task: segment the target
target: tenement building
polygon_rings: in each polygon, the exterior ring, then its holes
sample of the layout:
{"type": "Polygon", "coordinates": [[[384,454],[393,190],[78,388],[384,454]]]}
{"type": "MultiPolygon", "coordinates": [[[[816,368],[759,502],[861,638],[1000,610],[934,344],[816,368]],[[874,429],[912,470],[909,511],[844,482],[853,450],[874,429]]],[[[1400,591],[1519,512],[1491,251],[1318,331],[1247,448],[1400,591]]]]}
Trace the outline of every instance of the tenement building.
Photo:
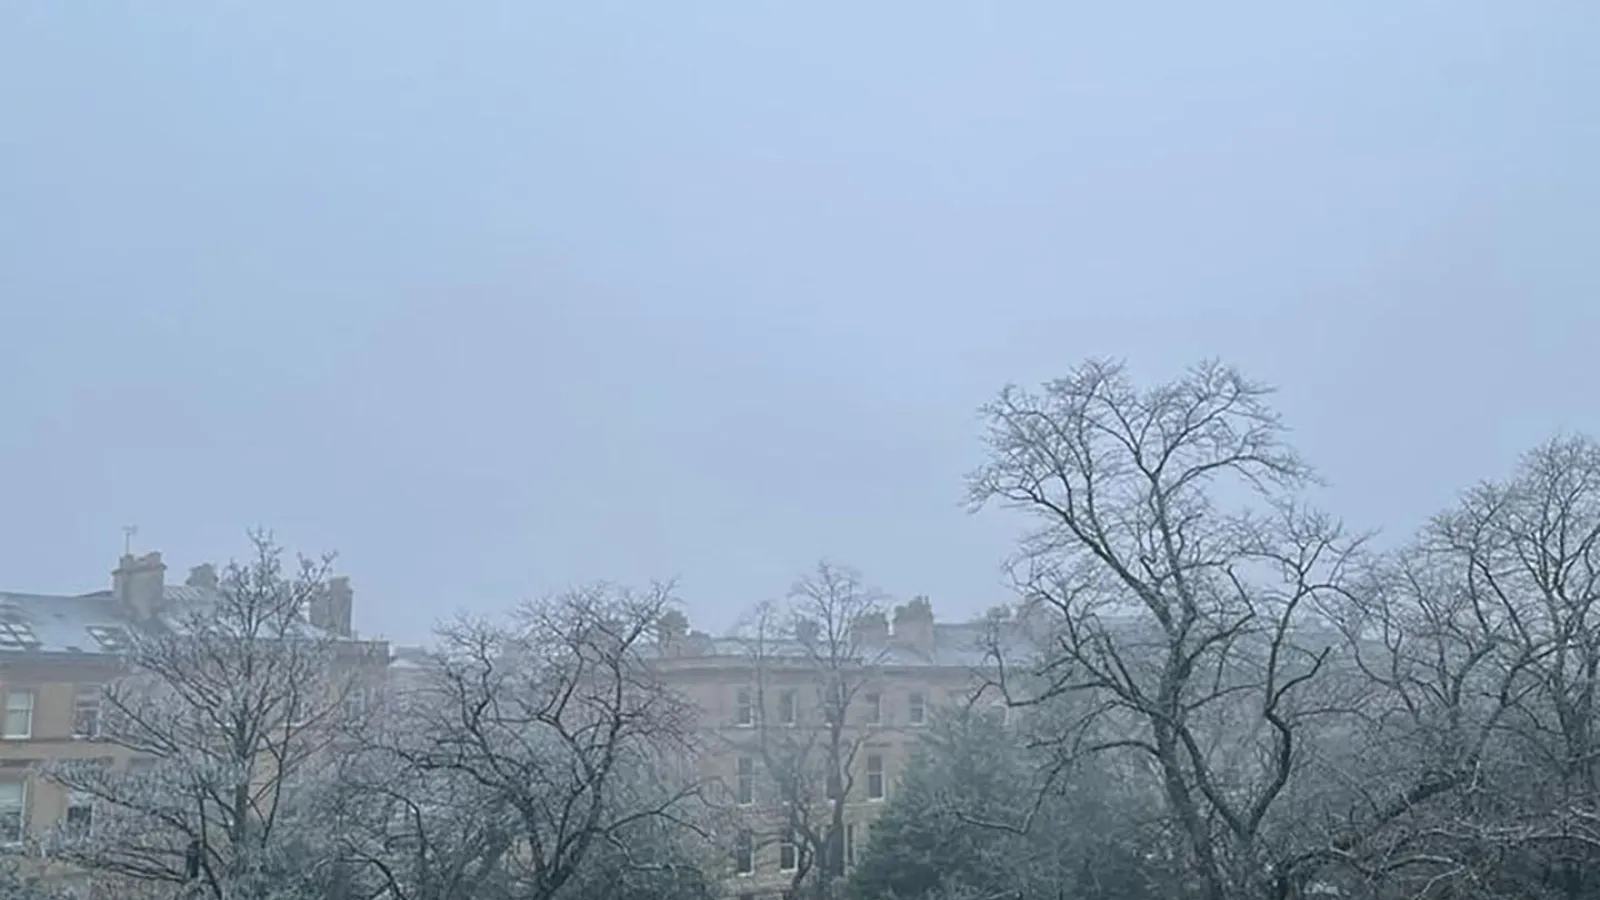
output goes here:
{"type": "MultiPolygon", "coordinates": [[[[219,594],[218,572],[210,565],[195,566],[182,584],[168,583],[160,552],[140,555],[124,554],[112,574],[110,588],[79,594],[41,594],[0,592],[0,811],[0,852],[40,859],[45,837],[60,823],[88,827],[94,815],[93,804],[49,781],[41,771],[47,762],[66,759],[97,759],[117,769],[131,763],[129,751],[101,736],[101,687],[125,671],[125,653],[132,635],[143,629],[169,628],[175,614],[215,601],[219,594]]],[[[334,577],[304,613],[314,632],[336,639],[336,659],[358,665],[372,662],[374,679],[381,679],[388,655],[386,644],[357,639],[351,627],[353,597],[348,578],[334,577]]]]}
{"type": "Polygon", "coordinates": [[[730,897],[785,897],[799,877],[841,877],[864,851],[868,830],[892,793],[917,743],[941,709],[957,704],[994,702],[983,695],[986,623],[936,623],[929,601],[919,598],[895,608],[892,620],[881,612],[865,613],[839,628],[807,621],[777,637],[716,637],[687,630],[687,620],[673,612],[663,620],[653,661],[662,679],[691,699],[700,710],[701,776],[721,786],[721,798],[735,816],[730,897]]]}

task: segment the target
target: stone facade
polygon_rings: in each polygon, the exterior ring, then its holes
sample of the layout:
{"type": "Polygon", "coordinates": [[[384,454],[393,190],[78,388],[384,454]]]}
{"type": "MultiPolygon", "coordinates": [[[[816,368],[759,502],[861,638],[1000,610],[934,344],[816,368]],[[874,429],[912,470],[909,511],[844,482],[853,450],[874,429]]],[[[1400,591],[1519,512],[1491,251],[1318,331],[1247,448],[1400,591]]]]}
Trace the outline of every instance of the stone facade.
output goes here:
{"type": "MultiPolygon", "coordinates": [[[[93,815],[93,807],[40,775],[41,767],[56,759],[99,758],[114,767],[126,767],[133,756],[124,748],[100,738],[99,690],[125,670],[123,656],[130,631],[163,627],[169,612],[214,598],[219,584],[213,566],[195,566],[184,584],[168,584],[160,552],[139,555],[124,555],[112,575],[111,589],[73,595],[0,593],[0,796],[0,852],[21,853],[37,861],[46,855],[41,839],[57,825],[71,820],[86,821],[93,815]]],[[[339,664],[370,674],[373,689],[381,685],[389,657],[386,643],[358,639],[349,627],[352,602],[348,579],[329,579],[330,595],[308,609],[308,624],[336,638],[339,664]]]]}
{"type": "Polygon", "coordinates": [[[893,791],[919,740],[941,708],[985,700],[982,695],[987,627],[981,623],[938,623],[927,600],[919,598],[894,610],[893,629],[882,613],[860,616],[843,642],[834,637],[831,652],[816,651],[829,638],[805,634],[764,642],[690,632],[678,616],[663,623],[653,663],[663,681],[685,694],[699,710],[700,775],[719,787],[717,799],[736,814],[729,897],[782,897],[794,879],[806,841],[793,835],[812,827],[848,869],[865,849],[869,829],[893,791]],[[832,838],[837,816],[843,832],[832,838]]]}

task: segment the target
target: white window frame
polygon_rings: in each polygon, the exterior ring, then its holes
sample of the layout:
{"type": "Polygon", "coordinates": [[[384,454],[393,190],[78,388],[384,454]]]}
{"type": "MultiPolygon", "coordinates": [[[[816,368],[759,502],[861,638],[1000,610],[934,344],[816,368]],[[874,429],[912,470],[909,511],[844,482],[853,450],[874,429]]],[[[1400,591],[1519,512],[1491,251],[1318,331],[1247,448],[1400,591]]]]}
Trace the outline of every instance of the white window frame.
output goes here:
{"type": "Polygon", "coordinates": [[[756,771],[755,760],[750,756],[740,756],[736,764],[735,802],[742,806],[754,805],[755,799],[756,771]]]}
{"type": "Polygon", "coordinates": [[[343,700],[343,710],[347,719],[352,720],[359,720],[366,715],[371,705],[368,686],[364,684],[352,684],[347,687],[343,700]]]}
{"type": "Polygon", "coordinates": [[[94,795],[74,790],[69,790],[65,809],[62,821],[64,827],[69,825],[71,814],[74,809],[88,809],[88,823],[80,835],[85,836],[93,834],[97,817],[98,800],[94,795]]]}
{"type": "Polygon", "coordinates": [[[299,690],[289,692],[287,699],[288,708],[284,710],[283,726],[292,732],[306,730],[312,724],[323,716],[326,710],[320,709],[310,696],[302,696],[299,690]]]}
{"type": "Polygon", "coordinates": [[[783,872],[795,872],[798,867],[798,848],[792,832],[786,832],[779,842],[778,847],[778,871],[783,872]]]}
{"type": "Polygon", "coordinates": [[[9,789],[14,787],[17,793],[18,804],[16,808],[17,820],[17,828],[15,834],[0,833],[0,847],[13,847],[21,845],[26,839],[28,819],[29,786],[27,780],[5,780],[0,782],[0,787],[9,789]]]}
{"type": "Polygon", "coordinates": [[[844,681],[833,681],[824,692],[824,704],[825,720],[828,725],[836,724],[835,716],[839,717],[837,722],[845,722],[848,710],[850,693],[844,681]]]}
{"type": "Polygon", "coordinates": [[[739,687],[736,691],[735,703],[734,726],[744,728],[754,727],[755,721],[755,706],[754,691],[748,687],[739,687]]]}
{"type": "Polygon", "coordinates": [[[921,691],[911,691],[908,697],[908,724],[915,726],[925,725],[927,721],[927,695],[921,691]]]}
{"type": "Polygon", "coordinates": [[[756,872],[757,866],[754,835],[751,831],[746,830],[738,833],[734,853],[735,875],[744,877],[753,876],[756,872]]]}
{"type": "Polygon", "coordinates": [[[874,725],[882,724],[883,715],[882,692],[872,691],[864,695],[866,706],[865,724],[874,725]]]}
{"type": "Polygon", "coordinates": [[[72,732],[71,738],[78,740],[91,740],[99,737],[101,730],[101,688],[98,686],[77,688],[74,701],[72,732]],[[87,718],[88,728],[81,727],[87,718]]]}
{"type": "Polygon", "coordinates": [[[795,726],[798,722],[798,692],[792,689],[780,691],[778,699],[779,709],[779,724],[786,726],[795,726]]]}
{"type": "Polygon", "coordinates": [[[11,688],[6,690],[4,717],[0,725],[0,739],[9,740],[29,740],[33,737],[34,717],[37,699],[35,691],[24,688],[11,688]],[[25,730],[14,731],[12,727],[12,718],[14,714],[25,713],[25,730]],[[20,697],[27,697],[25,709],[15,702],[20,697]]]}
{"type": "Polygon", "coordinates": [[[885,800],[886,790],[886,774],[884,758],[882,754],[868,754],[865,760],[866,775],[865,784],[868,802],[879,802],[885,800]]]}

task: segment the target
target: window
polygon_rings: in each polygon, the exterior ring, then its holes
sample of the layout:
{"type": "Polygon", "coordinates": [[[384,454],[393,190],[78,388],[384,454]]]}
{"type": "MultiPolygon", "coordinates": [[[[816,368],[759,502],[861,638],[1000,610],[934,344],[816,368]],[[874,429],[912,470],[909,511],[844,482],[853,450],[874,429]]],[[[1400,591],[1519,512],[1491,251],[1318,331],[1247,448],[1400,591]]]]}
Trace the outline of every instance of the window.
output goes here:
{"type": "Polygon", "coordinates": [[[925,724],[927,715],[926,698],[925,694],[921,692],[912,692],[909,697],[908,720],[911,725],[920,725],[925,724]]]}
{"type": "Polygon", "coordinates": [[[826,784],[826,799],[831,800],[840,799],[843,795],[844,791],[842,774],[836,769],[832,769],[827,773],[826,784]]]}
{"type": "Polygon", "coordinates": [[[314,709],[312,699],[296,692],[289,695],[284,701],[283,725],[292,730],[298,730],[306,728],[318,715],[319,710],[314,709]]]}
{"type": "Polygon", "coordinates": [[[830,685],[825,697],[825,704],[828,725],[843,721],[842,717],[848,706],[848,693],[845,685],[840,682],[835,682],[830,685]]]}
{"type": "Polygon", "coordinates": [[[31,650],[40,646],[40,641],[32,631],[27,619],[23,618],[21,611],[6,598],[0,597],[0,650],[31,650]]]}
{"type": "Polygon", "coordinates": [[[78,739],[93,738],[99,736],[100,712],[100,692],[98,687],[79,687],[76,697],[72,737],[78,739]]]}
{"type": "Polygon", "coordinates": [[[117,626],[106,626],[92,625],[85,628],[88,634],[93,637],[103,651],[110,653],[119,653],[128,649],[130,643],[127,632],[117,626]]]}
{"type": "Polygon", "coordinates": [[[844,827],[843,850],[844,860],[846,867],[854,867],[856,860],[856,824],[846,822],[844,827]]]}
{"type": "Polygon", "coordinates": [[[885,795],[884,758],[876,753],[866,756],[866,777],[867,799],[872,800],[883,800],[885,795]]]}
{"type": "Polygon", "coordinates": [[[877,692],[871,692],[864,695],[865,713],[865,720],[867,724],[882,724],[882,694],[877,692]]]}
{"type": "Polygon", "coordinates": [[[737,690],[735,709],[735,725],[741,727],[751,727],[754,723],[754,702],[753,691],[747,687],[742,687],[737,690]]]}
{"type": "Polygon", "coordinates": [[[794,725],[797,721],[798,706],[796,692],[792,690],[787,690],[780,693],[779,698],[779,719],[781,725],[794,725]]]}
{"type": "Polygon", "coordinates": [[[742,831],[737,837],[734,855],[735,873],[739,875],[753,875],[755,871],[754,837],[750,831],[742,831]]]}
{"type": "Polygon", "coordinates": [[[83,836],[89,834],[92,825],[94,804],[92,796],[76,791],[69,791],[65,820],[66,831],[75,836],[83,836]]]}
{"type": "Polygon", "coordinates": [[[358,720],[364,717],[369,707],[368,686],[360,684],[352,684],[348,689],[343,700],[344,713],[347,719],[358,720]]]}
{"type": "Polygon", "coordinates": [[[738,759],[737,768],[737,775],[735,788],[736,802],[741,805],[749,805],[754,802],[755,782],[755,760],[751,757],[743,756],[738,759]]]}
{"type": "Polygon", "coordinates": [[[21,843],[24,837],[25,809],[27,792],[25,784],[19,780],[11,782],[0,782],[0,845],[12,845],[21,843]]]}
{"type": "Polygon", "coordinates": [[[13,689],[7,692],[5,715],[0,738],[18,740],[29,739],[32,735],[34,696],[33,692],[28,690],[13,689]]]}
{"type": "Polygon", "coordinates": [[[790,872],[796,870],[798,866],[798,855],[792,832],[785,834],[779,844],[779,871],[790,872]]]}

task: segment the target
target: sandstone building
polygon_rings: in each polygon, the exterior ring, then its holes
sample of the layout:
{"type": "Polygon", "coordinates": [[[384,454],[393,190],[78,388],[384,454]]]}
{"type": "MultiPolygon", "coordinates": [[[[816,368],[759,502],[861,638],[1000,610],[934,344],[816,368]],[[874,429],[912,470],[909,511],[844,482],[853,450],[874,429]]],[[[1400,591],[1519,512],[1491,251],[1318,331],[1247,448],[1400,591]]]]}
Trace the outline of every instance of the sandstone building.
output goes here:
{"type": "Polygon", "coordinates": [[[763,642],[691,632],[679,615],[664,620],[652,662],[662,679],[691,699],[700,711],[701,775],[721,786],[721,800],[738,814],[739,824],[731,849],[730,898],[784,897],[800,871],[812,866],[842,876],[865,850],[868,830],[890,796],[919,739],[940,709],[959,704],[995,702],[982,692],[987,624],[937,622],[925,597],[895,608],[892,622],[882,613],[867,613],[831,635],[823,626],[763,642]]]}
{"type": "MultiPolygon", "coordinates": [[[[219,580],[212,565],[195,566],[182,584],[168,584],[161,553],[125,554],[112,574],[110,589],[67,595],[0,593],[0,813],[0,853],[12,853],[38,860],[48,856],[46,837],[56,825],[91,826],[95,810],[89,799],[73,795],[40,775],[43,764],[60,759],[99,759],[117,769],[131,762],[128,750],[101,738],[100,688],[124,671],[123,656],[132,631],[163,627],[168,613],[215,600],[219,580]]],[[[328,590],[305,610],[309,625],[339,640],[339,659],[355,665],[372,664],[374,681],[381,678],[389,654],[384,643],[358,640],[351,627],[353,598],[348,578],[336,577],[328,581],[328,590]]]]}

